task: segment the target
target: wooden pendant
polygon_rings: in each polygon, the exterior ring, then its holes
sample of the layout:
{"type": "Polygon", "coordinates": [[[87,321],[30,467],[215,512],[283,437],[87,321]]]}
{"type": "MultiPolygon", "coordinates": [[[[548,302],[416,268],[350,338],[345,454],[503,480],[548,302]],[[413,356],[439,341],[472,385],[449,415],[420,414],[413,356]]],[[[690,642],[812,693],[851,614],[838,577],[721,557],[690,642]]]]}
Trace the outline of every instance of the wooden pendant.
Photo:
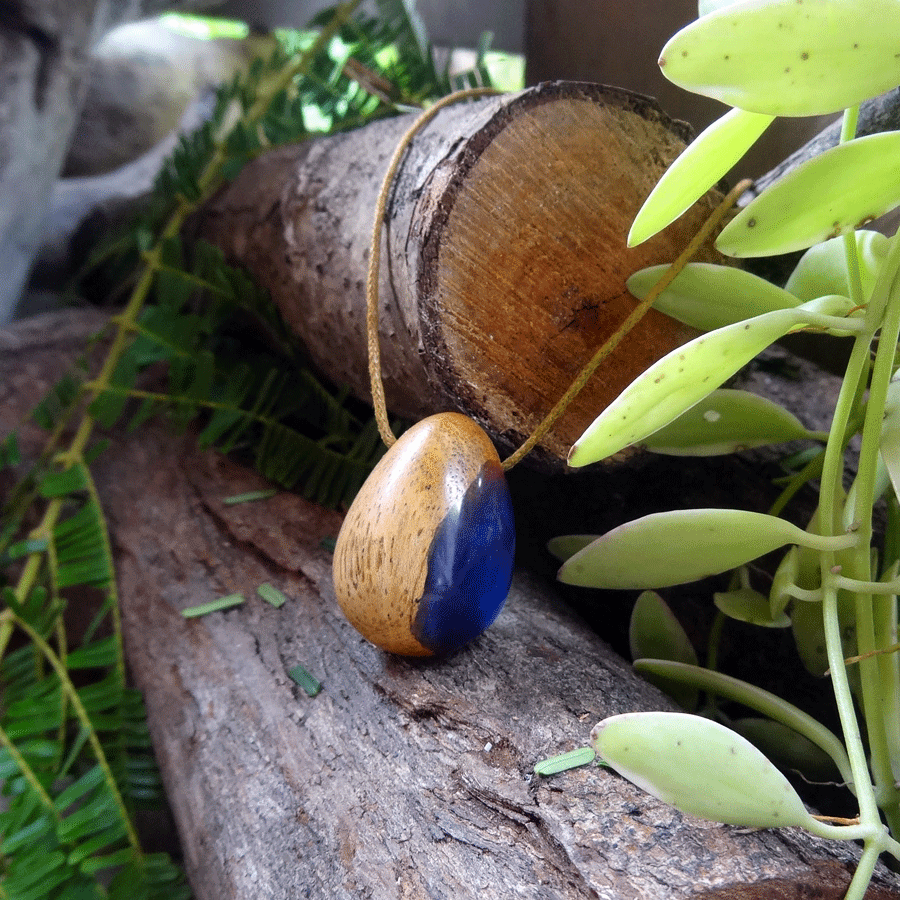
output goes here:
{"type": "Polygon", "coordinates": [[[454,413],[441,413],[424,419],[402,435],[374,469],[353,502],[340,531],[335,550],[333,568],[336,597],[347,618],[369,641],[390,652],[412,656],[444,655],[458,650],[492,624],[505,600],[511,582],[515,539],[511,498],[497,452],[484,431],[468,417],[454,413]]]}

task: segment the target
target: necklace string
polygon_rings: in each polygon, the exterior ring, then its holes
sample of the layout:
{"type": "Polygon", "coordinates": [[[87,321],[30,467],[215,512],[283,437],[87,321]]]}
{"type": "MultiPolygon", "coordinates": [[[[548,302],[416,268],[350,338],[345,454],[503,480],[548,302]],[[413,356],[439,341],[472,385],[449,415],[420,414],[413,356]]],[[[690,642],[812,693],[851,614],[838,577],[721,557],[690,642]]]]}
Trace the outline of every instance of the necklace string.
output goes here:
{"type": "MultiPolygon", "coordinates": [[[[401,138],[391,158],[378,195],[372,229],[369,263],[366,282],[366,322],[369,380],[376,421],[383,442],[389,449],[397,440],[390,425],[381,373],[381,356],[378,324],[378,282],[380,269],[381,241],[388,200],[395,177],[405,153],[415,136],[443,109],[459,101],[501,94],[493,88],[470,88],[451,93],[427,108],[412,124],[401,138]]],[[[503,470],[509,470],[530,452],[551,429],[601,364],[644,316],[653,303],[701,248],[738,199],[752,184],[751,179],[744,179],[731,189],[690,241],[686,248],[671,264],[642,300],[638,302],[630,314],[582,368],[570,386],[521,446],[502,462],[503,470]]]]}

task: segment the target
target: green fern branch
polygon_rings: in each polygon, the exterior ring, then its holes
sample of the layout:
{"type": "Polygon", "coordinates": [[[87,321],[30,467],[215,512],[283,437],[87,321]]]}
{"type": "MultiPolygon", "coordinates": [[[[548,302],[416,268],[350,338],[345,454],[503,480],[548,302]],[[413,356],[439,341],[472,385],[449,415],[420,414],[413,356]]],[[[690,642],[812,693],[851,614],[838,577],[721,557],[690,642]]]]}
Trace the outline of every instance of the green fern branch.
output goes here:
{"type": "MultiPolygon", "coordinates": [[[[0,669],[5,685],[0,736],[0,782],[5,803],[0,813],[0,896],[23,900],[105,895],[109,900],[131,900],[135,896],[180,900],[190,893],[169,857],[142,853],[133,825],[133,804],[160,796],[141,695],[125,686],[121,627],[109,537],[89,465],[102,446],[95,433],[119,420],[132,398],[141,401],[129,422],[132,428],[160,409],[182,426],[203,414],[200,444],[252,455],[261,474],[322,503],[334,504],[351,498],[383,451],[374,422],[348,408],[346,393],[328,389],[298,363],[289,335],[269,298],[242,271],[226,266],[220,251],[198,242],[186,253],[178,237],[185,220],[208,195],[252,157],[275,144],[309,135],[304,113],[312,104],[336,131],[448,92],[447,72],[439,72],[409,2],[383,3],[377,19],[351,18],[357,2],[339,4],[300,57],[291,58],[282,47],[221,90],[210,122],[184,141],[159,177],[153,215],[135,228],[127,244],[140,268],[124,309],[110,320],[110,342],[94,375],[82,360],[45,400],[35,417],[50,433],[40,460],[14,491],[0,526],[0,562],[17,567],[14,584],[3,592],[6,608],[0,615],[0,669]],[[69,589],[86,584],[102,592],[102,605],[77,646],[69,647],[61,614],[69,589]],[[234,321],[250,314],[261,326],[260,349],[233,346],[234,321]],[[168,393],[139,390],[140,372],[160,361],[168,366],[168,393]],[[349,56],[390,84],[386,94],[373,93],[352,77],[349,56]],[[29,645],[10,651],[17,630],[27,637],[29,645]],[[113,875],[101,890],[95,875],[106,869],[113,875]],[[36,527],[24,527],[36,508],[41,510],[36,527]]],[[[14,439],[0,443],[0,466],[20,465],[14,439]]]]}
{"type": "MultiPolygon", "coordinates": [[[[7,618],[18,628],[22,630],[54,671],[60,687],[72,708],[81,727],[85,731],[95,759],[101,771],[108,791],[134,853],[139,856],[142,852],[137,834],[104,750],[79,693],[70,679],[67,669],[52,648],[36,630],[24,619],[14,613],[10,608],[0,613],[0,618],[7,618]]],[[[57,809],[66,797],[64,792],[63,797],[56,800],[54,805],[57,809]]]]}

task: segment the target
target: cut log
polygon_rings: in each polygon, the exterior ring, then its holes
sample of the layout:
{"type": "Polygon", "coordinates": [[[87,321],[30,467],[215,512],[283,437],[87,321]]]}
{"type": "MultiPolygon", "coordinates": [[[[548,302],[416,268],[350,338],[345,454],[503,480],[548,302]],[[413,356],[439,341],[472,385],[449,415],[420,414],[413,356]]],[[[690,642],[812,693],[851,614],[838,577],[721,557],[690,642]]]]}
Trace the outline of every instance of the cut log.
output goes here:
{"type": "MultiPolygon", "coordinates": [[[[130,669],[146,698],[153,737],[197,900],[303,897],[324,900],[425,898],[571,900],[597,896],[611,900],[776,900],[801,897],[840,900],[857,857],[853,845],[816,840],[798,831],[748,831],[693,820],[671,810],[607,771],[592,766],[540,781],[531,770],[538,758],[585,744],[590,727],[606,714],[667,706],[665,698],[644,683],[561,603],[552,584],[520,570],[504,612],[471,649],[443,662],[413,662],[388,656],[365,643],[337,613],[330,581],[330,557],[320,539],[335,534],[340,518],[286,493],[257,504],[226,505],[223,498],[262,486],[256,476],[155,425],[133,435],[120,435],[94,465],[95,477],[111,522],[130,669]],[[239,609],[186,621],[179,610],[239,590],[249,599],[239,609]],[[324,682],[322,693],[309,698],[286,674],[299,663],[324,682]],[[254,594],[263,581],[287,593],[290,602],[276,610],[254,594]]],[[[0,334],[0,435],[16,424],[97,327],[96,314],[68,314],[20,324],[0,334]]],[[[900,899],[900,879],[880,869],[868,900],[900,899]]],[[[735,466],[724,487],[737,494],[754,478],[752,467],[735,466]]],[[[803,381],[779,385],[798,399],[813,397],[821,385],[803,381]]],[[[626,470],[618,474],[619,497],[648,483],[645,467],[629,486],[626,470]]],[[[662,460],[670,482],[682,478],[683,460],[662,460]]],[[[687,478],[686,505],[710,486],[687,478]]],[[[579,492],[596,491],[598,481],[579,475],[579,492]]],[[[22,444],[34,449],[41,437],[25,430],[22,444]]],[[[606,506],[622,506],[611,491],[606,506]]]]}
{"type": "MultiPolygon", "coordinates": [[[[624,286],[629,275],[643,266],[672,260],[686,245],[715,205],[712,193],[658,238],[630,251],[624,243],[634,214],[689,137],[686,127],[667,118],[651,99],[605,86],[557,82],[512,95],[449,107],[413,140],[396,180],[386,222],[380,296],[382,366],[389,408],[411,418],[454,408],[472,417],[507,450],[521,442],[555,404],[590,357],[633,308],[635,302],[624,286]]],[[[406,116],[271,153],[254,162],[205,211],[201,233],[243,264],[264,284],[320,369],[361,396],[368,397],[364,288],[376,199],[389,159],[414,116],[406,116]]],[[[652,310],[601,368],[543,443],[544,459],[559,461],[601,409],[642,370],[691,335],[683,326],[652,310]]]]}

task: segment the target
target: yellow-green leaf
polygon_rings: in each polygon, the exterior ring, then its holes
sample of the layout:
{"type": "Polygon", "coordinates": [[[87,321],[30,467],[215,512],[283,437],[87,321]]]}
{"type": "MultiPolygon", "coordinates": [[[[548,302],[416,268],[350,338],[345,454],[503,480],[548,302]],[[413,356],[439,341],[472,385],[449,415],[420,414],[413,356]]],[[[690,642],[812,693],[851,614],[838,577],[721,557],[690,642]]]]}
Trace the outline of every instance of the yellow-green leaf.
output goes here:
{"type": "Polygon", "coordinates": [[[601,536],[565,561],[559,570],[558,578],[565,583],[581,586],[611,589],[654,589],[694,581],[735,568],[789,543],[835,549],[852,545],[856,538],[852,535],[829,537],[811,534],[781,518],[751,511],[713,508],[679,510],[650,514],[623,524],[601,536]]]}
{"type": "Polygon", "coordinates": [[[900,156],[900,130],[866,136],[841,144],[804,163],[766,190],[739,213],[723,230],[716,242],[717,249],[726,254],[737,257],[752,257],[789,253],[854,230],[900,204],[900,178],[897,173],[900,156]]]}
{"type": "MultiPolygon", "coordinates": [[[[687,264],[653,303],[654,308],[699,330],[708,331],[778,309],[792,308],[800,304],[795,295],[748,271],[731,266],[695,262],[687,264]]],[[[643,299],[669,267],[664,264],[641,269],[628,278],[627,287],[636,298],[643,299]]],[[[821,293],[844,293],[838,291],[821,293]]]]}
{"type": "Polygon", "coordinates": [[[710,12],[678,32],[664,47],[659,61],[663,74],[677,85],[738,108],[775,116],[806,116],[834,113],[900,85],[900,5],[894,0],[744,0],[710,12]]]}
{"type": "Polygon", "coordinates": [[[730,389],[715,390],[680,416],[650,435],[641,445],[652,452],[669,455],[711,456],[732,453],[757,446],[806,438],[815,437],[792,413],[772,401],[745,391],[730,389]]]}
{"type": "Polygon", "coordinates": [[[731,170],[775,118],[741,110],[731,110],[706,128],[681,154],[666,171],[638,212],[628,235],[628,246],[635,246],[650,238],[680,216],[731,170]]]}
{"type": "MultiPolygon", "coordinates": [[[[786,282],[785,289],[803,302],[829,294],[840,294],[850,297],[850,288],[846,255],[843,237],[837,237],[811,247],[804,253],[786,282]]],[[[863,298],[867,299],[871,293],[877,277],[888,251],[889,240],[883,233],[861,229],[854,232],[857,248],[857,257],[863,298]]]]}
{"type": "Polygon", "coordinates": [[[815,826],[815,822],[788,781],[769,760],[746,739],[712,720],[683,713],[659,712],[635,712],[610,717],[597,724],[591,734],[594,748],[601,759],[634,784],[661,800],[688,814],[727,824],[755,827],[815,826]]]}
{"type": "Polygon", "coordinates": [[[776,310],[705,334],[666,355],[631,383],[593,422],[570,450],[568,465],[578,467],[609,457],[630,445],[640,442],[693,406],[720,385],[765,348],[792,330],[821,319],[822,312],[828,315],[849,311],[851,303],[846,298],[828,297],[791,309],[776,310]]]}
{"type": "Polygon", "coordinates": [[[717,608],[729,618],[763,627],[784,628],[791,626],[791,619],[783,612],[773,618],[771,613],[769,599],[751,588],[740,588],[733,591],[713,593],[714,601],[717,608]]]}
{"type": "Polygon", "coordinates": [[[592,542],[600,535],[592,534],[575,534],[558,536],[549,540],[547,546],[548,551],[561,562],[566,560],[592,542]]]}

